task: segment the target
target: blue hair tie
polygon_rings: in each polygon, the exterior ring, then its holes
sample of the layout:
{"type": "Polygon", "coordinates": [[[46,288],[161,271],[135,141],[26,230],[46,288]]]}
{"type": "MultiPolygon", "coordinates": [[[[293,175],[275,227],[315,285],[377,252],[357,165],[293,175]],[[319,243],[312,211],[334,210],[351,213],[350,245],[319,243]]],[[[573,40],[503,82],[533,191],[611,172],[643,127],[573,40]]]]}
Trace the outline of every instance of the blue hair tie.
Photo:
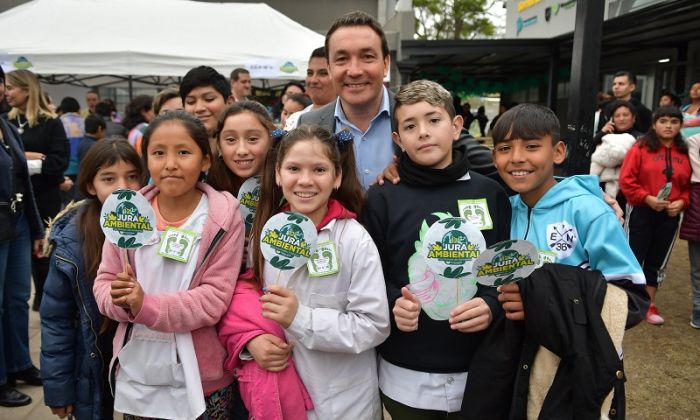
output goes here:
{"type": "Polygon", "coordinates": [[[339,132],[338,132],[333,135],[333,139],[338,143],[340,144],[344,144],[348,142],[353,140],[353,136],[351,132],[349,130],[345,129],[339,132]]]}
{"type": "Polygon", "coordinates": [[[276,129],[272,131],[271,136],[274,140],[280,140],[288,134],[288,131],[283,129],[276,129]]]}

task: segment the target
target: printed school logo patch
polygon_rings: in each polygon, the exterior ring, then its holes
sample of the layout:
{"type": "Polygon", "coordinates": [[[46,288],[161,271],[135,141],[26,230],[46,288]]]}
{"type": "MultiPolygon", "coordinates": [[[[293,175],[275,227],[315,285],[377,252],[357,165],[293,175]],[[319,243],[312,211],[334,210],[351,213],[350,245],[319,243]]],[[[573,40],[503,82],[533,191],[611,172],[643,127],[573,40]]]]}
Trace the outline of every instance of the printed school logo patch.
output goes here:
{"type": "Polygon", "coordinates": [[[575,227],[565,221],[547,225],[547,244],[550,250],[556,254],[559,261],[571,255],[577,244],[578,240],[578,233],[575,227]]]}

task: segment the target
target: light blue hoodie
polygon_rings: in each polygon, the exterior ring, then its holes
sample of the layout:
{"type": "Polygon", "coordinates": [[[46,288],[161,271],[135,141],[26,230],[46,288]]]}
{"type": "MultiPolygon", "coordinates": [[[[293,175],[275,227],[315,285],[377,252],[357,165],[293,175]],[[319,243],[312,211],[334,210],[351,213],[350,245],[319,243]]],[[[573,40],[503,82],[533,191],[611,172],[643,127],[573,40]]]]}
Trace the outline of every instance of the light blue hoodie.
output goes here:
{"type": "Polygon", "coordinates": [[[511,197],[512,211],[511,238],[525,239],[533,243],[540,251],[540,257],[547,261],[601,271],[608,281],[626,279],[636,284],[646,284],[642,270],[629,246],[626,236],[612,209],[602,198],[598,177],[594,176],[581,175],[562,179],[542,196],[531,210],[518,195],[511,197]]]}

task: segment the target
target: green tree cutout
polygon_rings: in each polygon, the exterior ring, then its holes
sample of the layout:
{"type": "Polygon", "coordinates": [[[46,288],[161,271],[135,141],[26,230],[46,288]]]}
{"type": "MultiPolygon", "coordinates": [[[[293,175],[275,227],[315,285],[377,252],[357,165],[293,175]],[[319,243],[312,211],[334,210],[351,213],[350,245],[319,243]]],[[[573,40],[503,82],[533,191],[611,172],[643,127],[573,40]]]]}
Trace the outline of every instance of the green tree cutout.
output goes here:
{"type": "Polygon", "coordinates": [[[494,36],[495,28],[488,16],[488,10],[495,5],[496,1],[492,0],[413,0],[416,20],[416,37],[421,40],[449,40],[472,39],[478,36],[494,36]]]}

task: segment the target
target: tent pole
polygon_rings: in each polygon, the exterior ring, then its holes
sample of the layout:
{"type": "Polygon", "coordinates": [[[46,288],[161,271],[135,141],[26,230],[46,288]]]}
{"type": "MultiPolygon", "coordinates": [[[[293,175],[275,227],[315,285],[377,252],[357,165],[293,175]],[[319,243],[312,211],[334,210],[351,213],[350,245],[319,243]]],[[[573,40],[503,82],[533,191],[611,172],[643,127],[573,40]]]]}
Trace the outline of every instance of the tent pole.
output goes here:
{"type": "Polygon", "coordinates": [[[129,100],[130,102],[133,98],[133,80],[131,75],[129,75],[128,78],[128,88],[129,100]]]}

